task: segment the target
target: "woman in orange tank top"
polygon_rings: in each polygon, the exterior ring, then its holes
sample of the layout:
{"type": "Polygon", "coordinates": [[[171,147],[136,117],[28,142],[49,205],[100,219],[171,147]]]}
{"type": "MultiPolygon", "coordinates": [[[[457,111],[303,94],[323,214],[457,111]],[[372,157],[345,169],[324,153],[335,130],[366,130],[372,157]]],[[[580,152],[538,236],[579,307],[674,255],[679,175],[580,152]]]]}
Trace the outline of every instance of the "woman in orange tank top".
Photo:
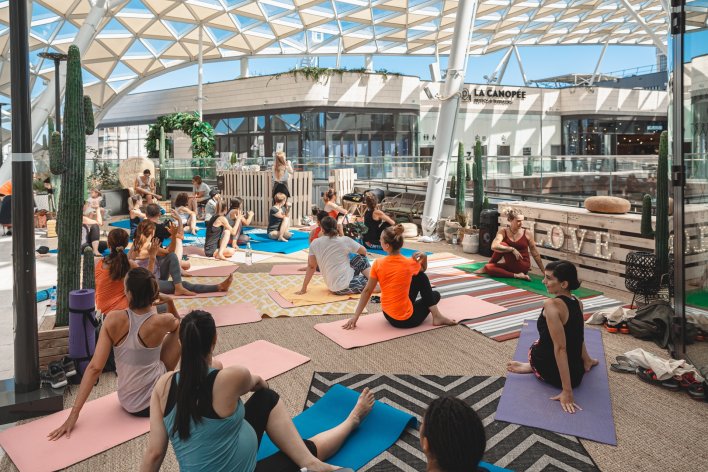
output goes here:
{"type": "Polygon", "coordinates": [[[106,314],[114,310],[123,310],[128,308],[128,302],[124,290],[124,278],[132,266],[124,250],[128,244],[129,238],[128,233],[122,229],[116,228],[111,231],[107,238],[107,243],[111,253],[100,260],[95,264],[95,283],[96,305],[100,312],[106,314]]]}
{"type": "Polygon", "coordinates": [[[509,223],[507,228],[501,228],[492,243],[493,254],[488,263],[477,273],[486,273],[493,277],[506,278],[516,278],[530,280],[528,273],[531,267],[530,255],[532,256],[543,274],[544,266],[533,237],[527,229],[521,228],[525,217],[516,209],[510,208],[503,211],[509,223]]]}
{"type": "Polygon", "coordinates": [[[437,307],[441,297],[439,293],[433,290],[425,271],[427,267],[427,255],[417,251],[410,259],[399,254],[403,244],[403,226],[399,224],[383,231],[380,239],[381,245],[387,256],[376,260],[370,270],[368,282],[362,293],[353,317],[343,325],[343,329],[355,329],[359,317],[366,306],[376,286],[380,284],[383,315],[390,324],[397,328],[413,328],[423,323],[430,313],[434,325],[455,325],[456,321],[445,317],[437,307]]]}

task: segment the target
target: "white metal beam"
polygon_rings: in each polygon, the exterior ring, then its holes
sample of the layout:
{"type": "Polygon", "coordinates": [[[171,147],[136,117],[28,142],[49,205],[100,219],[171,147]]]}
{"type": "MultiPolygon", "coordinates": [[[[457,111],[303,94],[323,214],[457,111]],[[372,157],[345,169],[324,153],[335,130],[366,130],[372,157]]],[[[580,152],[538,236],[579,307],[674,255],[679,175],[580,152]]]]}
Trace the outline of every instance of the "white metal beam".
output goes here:
{"type": "Polygon", "coordinates": [[[527,78],[524,71],[522,62],[518,49],[516,45],[512,47],[517,60],[518,64],[522,77],[523,83],[524,81],[524,86],[528,86],[528,83],[527,78]]]}
{"type": "Polygon", "coordinates": [[[500,84],[502,80],[506,70],[509,60],[513,51],[511,46],[503,56],[490,78],[489,83],[493,83],[500,84]]]}
{"type": "Polygon", "coordinates": [[[603,47],[592,76],[589,83],[589,87],[593,85],[596,79],[598,73],[608,45],[610,41],[606,41],[603,47]]]}
{"type": "Polygon", "coordinates": [[[656,33],[644,20],[634,9],[628,0],[620,0],[620,2],[635,20],[645,31],[650,37],[657,48],[661,50],[663,54],[668,55],[667,47],[662,40],[656,33]]]}

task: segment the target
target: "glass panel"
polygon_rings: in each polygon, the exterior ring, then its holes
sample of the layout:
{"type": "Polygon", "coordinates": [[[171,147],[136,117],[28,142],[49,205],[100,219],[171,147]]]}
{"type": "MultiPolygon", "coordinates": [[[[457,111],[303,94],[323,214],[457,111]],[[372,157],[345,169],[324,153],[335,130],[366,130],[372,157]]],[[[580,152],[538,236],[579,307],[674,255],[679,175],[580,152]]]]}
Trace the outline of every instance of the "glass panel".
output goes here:
{"type": "Polygon", "coordinates": [[[243,117],[239,117],[235,118],[229,118],[228,123],[229,121],[229,127],[233,133],[244,134],[248,132],[248,121],[243,117]]]}
{"type": "Polygon", "coordinates": [[[325,114],[321,112],[304,112],[302,115],[302,120],[301,125],[303,130],[308,131],[324,131],[325,127],[325,114]]]}
{"type": "Polygon", "coordinates": [[[271,116],[271,132],[281,131],[296,132],[300,130],[300,114],[278,114],[271,116]]]}
{"type": "Polygon", "coordinates": [[[327,115],[327,122],[326,126],[328,131],[339,130],[351,130],[356,129],[356,115],[353,113],[328,112],[327,115]]]}
{"type": "Polygon", "coordinates": [[[249,132],[253,133],[256,132],[265,132],[265,116],[254,116],[252,117],[248,117],[249,125],[249,132]]]}

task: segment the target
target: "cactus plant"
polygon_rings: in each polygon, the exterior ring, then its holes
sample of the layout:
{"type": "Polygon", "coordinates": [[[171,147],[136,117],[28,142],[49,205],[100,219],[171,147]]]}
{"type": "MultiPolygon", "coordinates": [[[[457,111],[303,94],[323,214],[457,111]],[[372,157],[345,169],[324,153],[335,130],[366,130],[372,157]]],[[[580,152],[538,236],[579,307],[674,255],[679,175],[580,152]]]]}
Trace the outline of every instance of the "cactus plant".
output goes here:
{"type": "Polygon", "coordinates": [[[453,175],[451,180],[450,183],[450,190],[449,194],[451,198],[456,198],[457,192],[457,180],[455,175],[453,175]]]}
{"type": "Polygon", "coordinates": [[[82,289],[95,289],[95,267],[94,254],[92,249],[90,246],[86,246],[83,251],[82,281],[82,289]]]}
{"type": "Polygon", "coordinates": [[[464,155],[464,146],[461,141],[458,146],[457,173],[457,184],[456,195],[455,218],[462,227],[467,227],[467,217],[465,213],[466,181],[465,175],[466,173],[466,163],[464,155]]]}
{"type": "Polygon", "coordinates": [[[652,200],[650,195],[645,194],[642,201],[641,231],[641,235],[646,238],[650,238],[654,236],[654,231],[652,227],[651,217],[652,207],[652,200]]]}
{"type": "Polygon", "coordinates": [[[479,227],[480,225],[481,212],[483,208],[483,200],[485,199],[484,195],[482,161],[482,148],[481,141],[477,140],[475,144],[474,153],[473,176],[474,185],[473,189],[473,221],[472,223],[474,227],[479,227]]]}
{"type": "Polygon", "coordinates": [[[80,287],[81,266],[80,261],[81,254],[82,208],[81,204],[84,190],[86,140],[85,135],[93,132],[93,117],[91,107],[87,105],[87,99],[83,96],[82,73],[79,49],[73,45],[69,47],[68,55],[63,124],[63,136],[53,131],[50,140],[50,169],[53,174],[61,176],[61,193],[59,199],[57,221],[58,247],[58,261],[57,314],[55,326],[64,326],[68,325],[69,305],[69,292],[80,287]]]}
{"type": "Polygon", "coordinates": [[[655,246],[655,252],[657,263],[657,275],[660,277],[668,273],[669,265],[669,210],[668,206],[669,202],[669,185],[668,148],[668,131],[663,131],[660,137],[657,175],[656,206],[656,223],[655,246]]]}

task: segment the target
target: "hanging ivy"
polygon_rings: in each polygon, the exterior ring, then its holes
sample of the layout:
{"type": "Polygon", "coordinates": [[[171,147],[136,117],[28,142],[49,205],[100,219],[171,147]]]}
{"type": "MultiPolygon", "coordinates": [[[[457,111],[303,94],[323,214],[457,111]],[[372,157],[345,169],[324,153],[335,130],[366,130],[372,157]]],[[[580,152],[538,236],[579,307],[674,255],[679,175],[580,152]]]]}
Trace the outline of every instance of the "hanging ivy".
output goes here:
{"type": "Polygon", "coordinates": [[[148,133],[146,138],[145,147],[148,152],[148,157],[155,159],[159,158],[158,147],[160,128],[164,127],[165,134],[176,130],[180,130],[191,137],[193,158],[192,163],[194,166],[201,167],[208,165],[213,159],[215,151],[215,142],[214,131],[210,123],[201,121],[197,112],[189,113],[183,112],[180,112],[158,117],[155,124],[150,125],[148,133]]]}
{"type": "MultiPolygon", "coordinates": [[[[357,73],[361,75],[372,73],[365,68],[357,68],[353,69],[343,68],[325,68],[313,66],[307,66],[305,67],[294,68],[288,71],[276,74],[272,78],[276,79],[276,80],[283,76],[290,75],[297,79],[298,76],[302,76],[306,79],[316,82],[336,75],[342,77],[344,73],[357,73]]],[[[385,81],[390,76],[398,77],[402,75],[401,73],[391,72],[385,69],[379,69],[374,72],[375,73],[383,76],[385,81]]]]}

